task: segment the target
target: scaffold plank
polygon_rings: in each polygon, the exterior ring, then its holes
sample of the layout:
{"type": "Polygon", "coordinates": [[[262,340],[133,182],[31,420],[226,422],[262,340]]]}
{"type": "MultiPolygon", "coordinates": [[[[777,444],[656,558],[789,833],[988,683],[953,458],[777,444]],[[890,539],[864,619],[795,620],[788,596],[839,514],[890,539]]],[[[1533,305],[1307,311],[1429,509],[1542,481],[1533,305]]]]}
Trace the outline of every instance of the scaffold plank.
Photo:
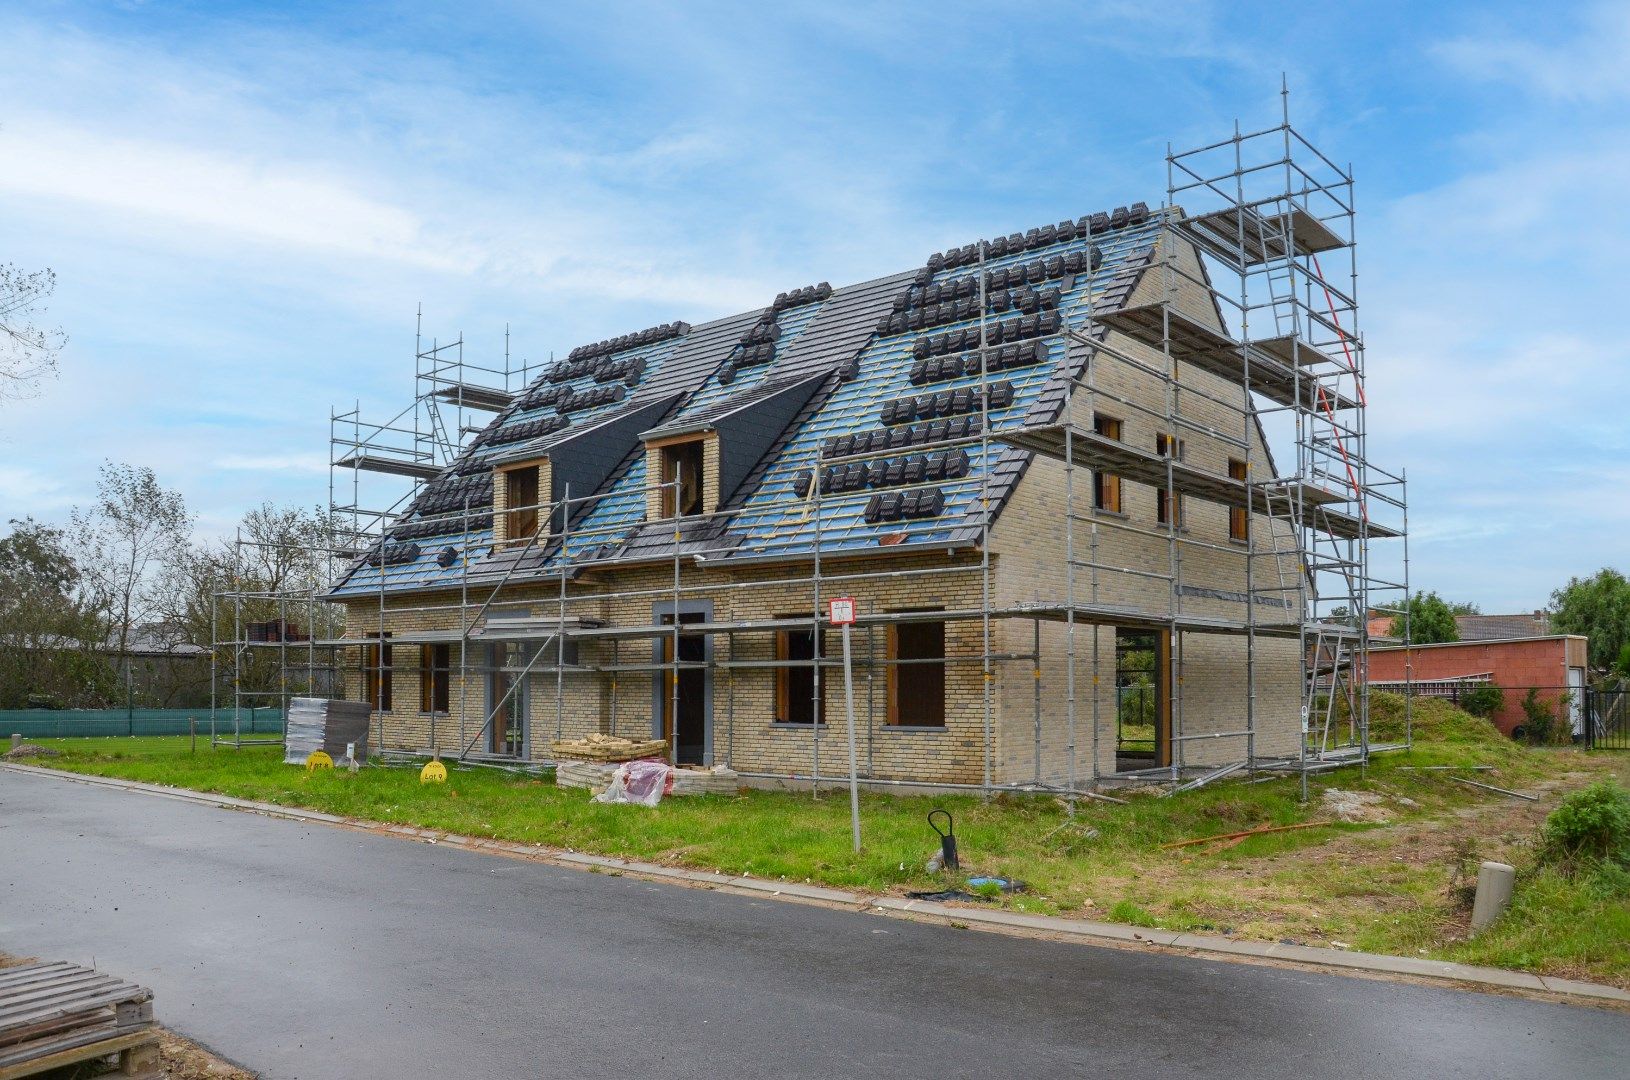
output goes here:
{"type": "Polygon", "coordinates": [[[1318,506],[1346,501],[1346,496],[1309,482],[1293,478],[1248,485],[1242,481],[1209,473],[1194,467],[1086,430],[1053,425],[1003,431],[994,436],[1002,441],[1061,460],[1065,459],[1067,443],[1074,463],[1089,469],[1105,471],[1135,482],[1161,488],[1170,485],[1175,492],[1238,508],[1249,508],[1257,514],[1272,515],[1275,502],[1285,499],[1303,506],[1318,506]]]}
{"type": "Polygon", "coordinates": [[[1356,403],[1311,372],[1312,365],[1333,363],[1329,357],[1299,339],[1289,335],[1243,344],[1165,304],[1146,304],[1096,315],[1096,321],[1155,349],[1164,350],[1169,341],[1171,356],[1227,380],[1240,381],[1248,376],[1251,389],[1278,404],[1311,408],[1323,406],[1316,396],[1321,389],[1334,409],[1352,409],[1356,403]],[[1299,361],[1305,370],[1298,370],[1294,363],[1299,361]]]}
{"type": "Polygon", "coordinates": [[[1402,531],[1372,520],[1362,521],[1354,516],[1327,508],[1322,508],[1315,514],[1317,526],[1323,531],[1339,538],[1353,540],[1362,538],[1375,539],[1394,539],[1402,536],[1402,531]]]}
{"type": "Polygon", "coordinates": [[[1346,246],[1341,237],[1316,217],[1299,207],[1280,213],[1263,215],[1252,207],[1235,206],[1181,221],[1179,227],[1199,241],[1214,254],[1238,265],[1253,266],[1292,254],[1306,256],[1346,246]]]}
{"type": "Polygon", "coordinates": [[[336,467],[355,469],[427,480],[437,477],[444,471],[443,467],[430,462],[394,457],[359,451],[333,462],[336,467]]]}
{"type": "Polygon", "coordinates": [[[438,388],[432,395],[438,399],[469,408],[490,411],[500,411],[508,407],[513,401],[516,395],[499,389],[466,383],[454,383],[438,388]]]}

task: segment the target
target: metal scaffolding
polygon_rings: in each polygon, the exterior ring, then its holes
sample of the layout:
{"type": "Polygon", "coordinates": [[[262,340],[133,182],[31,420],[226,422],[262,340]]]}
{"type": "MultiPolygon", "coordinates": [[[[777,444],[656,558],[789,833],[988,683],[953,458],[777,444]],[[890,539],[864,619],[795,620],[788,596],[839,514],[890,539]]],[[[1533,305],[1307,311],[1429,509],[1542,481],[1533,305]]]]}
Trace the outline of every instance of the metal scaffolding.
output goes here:
{"type": "MultiPolygon", "coordinates": [[[[977,451],[981,469],[957,481],[978,491],[979,541],[921,567],[822,549],[821,484],[775,505],[804,510],[813,522],[810,554],[769,565],[763,577],[717,575],[709,561],[730,551],[696,543],[710,516],[674,518],[664,582],[618,587],[601,576],[603,546],[626,538],[627,524],[588,525],[588,511],[608,494],[570,492],[529,507],[465,507],[438,517],[464,544],[497,514],[528,510],[559,526],[514,545],[501,570],[472,574],[467,556],[457,584],[409,598],[391,594],[379,574],[376,629],[312,643],[307,666],[318,648],[354,650],[363,683],[391,678],[391,647],[445,645],[456,650],[457,707],[430,718],[429,754],[456,729],[457,758],[483,763],[547,762],[529,730],[518,745],[496,743],[493,732],[513,708],[541,717],[534,694],[553,698],[555,737],[562,736],[575,680],[594,678],[609,696],[609,729],[617,735],[620,676],[658,679],[677,726],[681,672],[701,669],[721,676],[713,701],[714,760],[736,764],[738,672],[810,667],[814,716],[821,716],[824,673],[839,665],[822,645],[823,602],[886,580],[977,578],[978,606],[921,613],[862,608],[856,628],[867,784],[929,788],[1046,790],[1084,798],[1106,783],[1163,781],[1179,791],[1245,770],[1310,772],[1365,760],[1378,749],[1369,732],[1368,618],[1408,610],[1407,481],[1368,457],[1364,353],[1359,321],[1353,178],[1291,126],[1287,104],[1280,124],[1166,156],[1168,187],[1159,234],[1136,301],[1099,302],[1108,287],[1095,281],[1077,326],[1066,325],[1054,375],[1068,391],[1056,423],[992,430],[987,350],[980,349],[978,435],[937,440],[930,448],[977,451]],[[889,657],[877,637],[906,622],[931,620],[969,629],[939,663],[978,668],[980,764],[978,784],[877,776],[875,698],[891,669],[921,661],[889,657]],[[991,463],[1009,446],[1061,462],[1065,496],[1059,511],[1065,593],[1050,603],[1007,603],[993,591],[991,463]],[[1104,752],[1105,707],[1123,708],[1117,673],[1103,670],[1118,627],[1143,632],[1156,642],[1158,691],[1166,703],[1151,767],[1126,767],[1104,752]],[[1243,713],[1225,730],[1190,730],[1184,718],[1185,647],[1202,634],[1242,639],[1243,713]],[[1301,738],[1296,753],[1262,752],[1258,692],[1263,641],[1294,642],[1301,658],[1301,738]],[[792,588],[810,596],[809,614],[681,622],[687,601],[792,588]],[[1033,760],[1024,780],[1013,753],[999,764],[996,688],[1011,671],[1029,681],[1033,760]],[[1207,613],[1205,584],[1185,567],[1199,557],[1233,562],[1244,578],[1238,619],[1207,613]],[[1094,504],[1104,476],[1158,488],[1163,521],[1154,528],[1094,504]],[[1224,506],[1245,523],[1242,542],[1207,540],[1183,528],[1184,499],[1224,506]],[[1101,403],[1139,413],[1165,433],[1153,452],[1136,447],[1094,423],[1101,403]],[[791,630],[811,634],[809,659],[744,657],[739,645],[791,630]],[[1183,460],[1185,434],[1226,446],[1243,467],[1224,476],[1183,460]],[[1063,698],[1063,769],[1044,763],[1044,698],[1063,698]],[[660,604],[672,617],[623,626],[598,617],[608,601],[660,604]],[[1132,537],[1161,553],[1160,566],[1128,566],[1105,553],[1113,537],[1132,537]],[[1043,629],[1062,627],[1062,679],[1045,686],[1043,629]],[[1116,370],[1159,386],[1160,406],[1116,390],[1116,370]],[[1372,541],[1400,540],[1397,574],[1372,568],[1372,541]],[[1164,603],[1134,605],[1118,599],[1132,580],[1163,592],[1164,603]],[[687,661],[680,644],[695,638],[724,645],[687,661]],[[1214,392],[1188,375],[1193,368],[1223,380],[1229,392],[1214,392]],[[443,629],[394,633],[388,623],[408,618],[443,629]],[[626,657],[628,644],[651,642],[650,660],[626,657]]],[[[363,425],[355,408],[331,415],[331,509],[348,527],[337,560],[378,549],[419,486],[452,465],[466,434],[465,410],[502,411],[532,379],[530,369],[510,364],[507,336],[502,368],[466,363],[462,343],[418,345],[415,402],[384,425],[363,425]],[[362,473],[411,479],[411,490],[367,510],[362,473]]],[[[809,724],[809,771],[742,774],[822,785],[822,723],[809,724]]],[[[797,466],[812,471],[882,457],[889,451],[827,456],[815,448],[797,466]]],[[[979,341],[986,341],[988,243],[979,244],[979,341]]],[[[1020,725],[1012,689],[1002,698],[1004,731],[1020,725]]],[[[678,478],[646,481],[678,493],[678,478]]]]}

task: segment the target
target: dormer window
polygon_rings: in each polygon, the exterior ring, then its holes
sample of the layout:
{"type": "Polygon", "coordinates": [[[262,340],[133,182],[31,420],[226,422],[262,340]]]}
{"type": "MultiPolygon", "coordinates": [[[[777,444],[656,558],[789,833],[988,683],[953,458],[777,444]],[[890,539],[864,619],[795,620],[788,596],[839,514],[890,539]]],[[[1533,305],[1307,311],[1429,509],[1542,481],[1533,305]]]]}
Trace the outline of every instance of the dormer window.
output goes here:
{"type": "Polygon", "coordinates": [[[665,485],[662,492],[662,514],[664,518],[702,515],[704,503],[704,440],[697,439],[664,446],[661,451],[662,469],[661,482],[665,485]]]}

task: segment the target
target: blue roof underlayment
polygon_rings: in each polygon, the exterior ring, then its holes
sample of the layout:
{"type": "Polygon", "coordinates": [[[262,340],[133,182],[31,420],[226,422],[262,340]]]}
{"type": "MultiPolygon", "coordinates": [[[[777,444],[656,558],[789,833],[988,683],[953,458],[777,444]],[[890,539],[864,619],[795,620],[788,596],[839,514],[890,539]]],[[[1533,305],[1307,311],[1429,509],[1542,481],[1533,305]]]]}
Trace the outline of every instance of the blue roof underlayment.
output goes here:
{"type": "MultiPolygon", "coordinates": [[[[557,550],[548,563],[551,568],[558,566],[562,557],[569,561],[576,560],[604,544],[620,542],[630,530],[644,521],[645,510],[646,458],[641,452],[613,482],[605,497],[596,500],[585,514],[573,523],[562,554],[557,550]]],[[[762,382],[773,364],[762,364],[737,371],[730,384],[720,383],[718,370],[711,373],[702,387],[676,411],[666,423],[681,421],[762,382]]],[[[780,328],[776,341],[777,353],[782,353],[798,338],[822,305],[816,302],[780,313],[777,320],[780,328]]]]}
{"type": "MultiPolygon", "coordinates": [[[[980,494],[988,476],[995,514],[1029,459],[1029,453],[992,440],[986,449],[978,441],[966,444],[971,466],[964,478],[937,482],[946,499],[943,512],[935,518],[867,523],[862,515],[872,490],[815,496],[818,478],[807,498],[798,499],[793,485],[800,470],[820,475],[822,446],[830,437],[882,428],[881,406],[894,398],[981,385],[977,374],[920,386],[910,383],[913,341],[926,334],[941,334],[979,325],[976,318],[923,330],[869,338],[858,352],[858,375],[843,382],[834,374],[768,457],[727,504],[718,560],[808,556],[814,551],[818,534],[822,554],[878,550],[885,539],[893,551],[977,541],[981,524],[980,494]]],[[[564,556],[557,542],[528,577],[608,557],[645,522],[645,458],[638,443],[625,448],[626,459],[593,500],[575,512],[564,556]]],[[[729,384],[719,382],[719,370],[735,353],[740,330],[718,335],[693,375],[680,364],[660,380],[663,390],[680,389],[686,394],[662,424],[677,424],[788,370],[778,370],[777,362],[825,308],[843,304],[854,289],[777,313],[776,361],[738,370],[729,384]]],[[[1058,308],[1064,327],[1083,330],[1086,312],[1112,281],[1124,284],[1150,253],[1162,221],[1158,212],[1143,223],[986,261],[986,270],[1098,246],[1103,258],[1097,271],[1046,283],[1063,289],[1058,308]]],[[[490,526],[464,532],[455,515],[446,534],[414,539],[421,551],[415,560],[383,568],[358,564],[335,591],[337,596],[458,584],[465,575],[465,558],[478,563],[493,547],[490,526]],[[436,554],[451,546],[455,555],[445,568],[437,563],[436,554]]],[[[1063,334],[1045,338],[1049,362],[988,374],[989,383],[1012,382],[1013,403],[988,413],[992,433],[1051,418],[1031,415],[1052,382],[1047,408],[1056,409],[1064,397],[1056,392],[1067,345],[1063,334]]],[[[647,391],[687,342],[683,335],[610,355],[608,359],[643,358],[647,369],[625,400],[570,413],[570,426],[537,443],[570,434],[652,396],[647,391]]],[[[460,457],[450,472],[469,461],[514,456],[529,444],[517,442],[496,446],[478,445],[460,457]]],[[[549,406],[498,415],[489,431],[557,413],[549,406]]],[[[565,384],[576,391],[602,386],[588,372],[565,384]]],[[[972,266],[937,272],[935,282],[977,273],[972,266]]],[[[819,357],[820,364],[835,370],[851,356],[819,357]]],[[[738,317],[729,321],[747,329],[753,319],[738,317]]],[[[528,391],[550,385],[545,374],[528,391]]]]}

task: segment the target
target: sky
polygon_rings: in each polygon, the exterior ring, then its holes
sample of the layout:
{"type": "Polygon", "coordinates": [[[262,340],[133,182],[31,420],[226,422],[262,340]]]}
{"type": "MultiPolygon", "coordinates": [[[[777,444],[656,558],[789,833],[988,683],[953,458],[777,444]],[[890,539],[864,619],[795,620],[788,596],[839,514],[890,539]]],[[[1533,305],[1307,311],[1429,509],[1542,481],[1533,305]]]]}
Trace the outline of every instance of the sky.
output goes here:
{"type": "Polygon", "coordinates": [[[1295,124],[1357,178],[1360,315],[1367,352],[1370,458],[1409,473],[1412,583],[1492,612],[1536,609],[1569,577],[1630,563],[1630,367],[1619,327],[1630,237],[1630,5],[1093,3],[883,5],[662,3],[438,4],[34,3],[0,3],[0,261],[58,273],[48,319],[69,333],[59,375],[32,400],[0,402],[0,522],[26,515],[57,523],[91,499],[103,459],[146,465],[185,497],[202,534],[224,534],[256,503],[326,504],[331,408],[388,419],[412,396],[417,312],[425,342],[464,339],[466,359],[502,365],[507,327],[512,357],[536,363],[577,345],[679,318],[692,322],[763,306],[777,292],[825,279],[838,286],[911,267],[950,245],[1166,194],[1165,152],[1278,121],[1283,75],[1295,124]]]}

